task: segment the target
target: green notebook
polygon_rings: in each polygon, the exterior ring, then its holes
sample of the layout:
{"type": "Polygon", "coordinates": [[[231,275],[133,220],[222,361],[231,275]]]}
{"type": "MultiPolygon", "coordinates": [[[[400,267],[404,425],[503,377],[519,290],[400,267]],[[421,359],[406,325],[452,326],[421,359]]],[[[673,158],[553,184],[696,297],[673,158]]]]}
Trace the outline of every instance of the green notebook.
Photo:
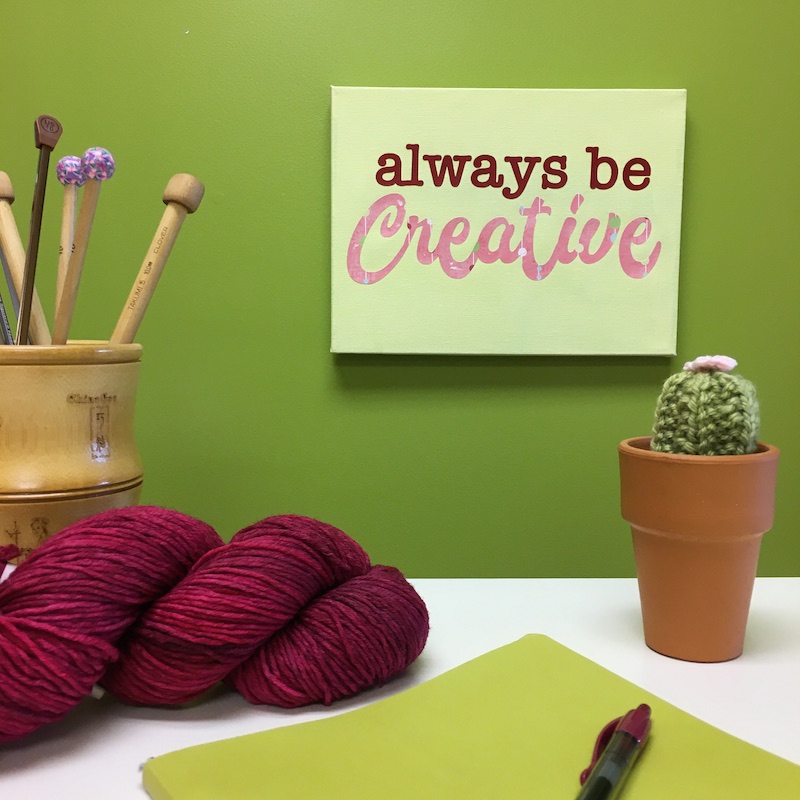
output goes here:
{"type": "Polygon", "coordinates": [[[633,800],[709,800],[752,797],[786,800],[800,799],[800,767],[716,729],[652,695],[543,635],[530,635],[399,694],[340,715],[181,750],[148,760],[143,769],[144,787],[154,800],[344,800],[417,798],[471,800],[570,800],[578,794],[580,772],[588,765],[596,736],[605,723],[644,701],[652,706],[652,734],[626,785],[624,797],[633,800]]]}

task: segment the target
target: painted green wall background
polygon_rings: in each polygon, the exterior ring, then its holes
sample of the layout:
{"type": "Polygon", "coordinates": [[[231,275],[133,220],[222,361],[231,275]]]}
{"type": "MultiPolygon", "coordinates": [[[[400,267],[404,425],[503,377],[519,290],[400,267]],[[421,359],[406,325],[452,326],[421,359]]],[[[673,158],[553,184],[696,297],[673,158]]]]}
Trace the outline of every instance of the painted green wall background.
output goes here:
{"type": "MultiPolygon", "coordinates": [[[[0,9],[4,65],[0,165],[15,182],[17,224],[26,232],[36,163],[31,124],[39,113],[55,114],[66,130],[53,159],[99,144],[113,151],[118,175],[102,190],[71,335],[77,338],[108,338],[162,213],[161,194],[170,174],[194,173],[207,184],[204,205],[187,221],[138,337],[145,349],[136,427],[146,476],[143,502],[171,506],[211,522],[226,539],[240,527],[273,513],[302,513],[334,523],[359,540],[377,562],[392,563],[414,576],[617,576],[634,574],[629,532],[619,516],[616,444],[624,437],[648,433],[659,384],[688,358],[711,351],[732,354],[760,390],[764,439],[782,447],[777,519],[762,548],[761,575],[800,575],[798,297],[798,112],[797,5],[778,0],[738,5],[718,0],[585,2],[423,2],[142,0],[132,3],[5,1],[0,9]],[[687,88],[688,94],[678,358],[637,358],[332,356],[329,352],[329,85],[393,86],[687,88]]],[[[37,282],[46,309],[52,308],[61,189],[51,177],[37,282]]]]}

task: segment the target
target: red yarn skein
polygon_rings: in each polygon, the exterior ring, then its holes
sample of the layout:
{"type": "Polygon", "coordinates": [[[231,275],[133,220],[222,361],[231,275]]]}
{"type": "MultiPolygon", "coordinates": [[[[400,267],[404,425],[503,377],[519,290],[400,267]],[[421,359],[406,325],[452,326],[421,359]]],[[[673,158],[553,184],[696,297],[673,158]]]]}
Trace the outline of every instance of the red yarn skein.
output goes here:
{"type": "Polygon", "coordinates": [[[252,702],[292,707],[317,702],[329,703],[385,681],[404,670],[422,652],[428,634],[428,616],[423,602],[397,569],[371,565],[363,548],[337,528],[306,517],[274,516],[239,531],[227,545],[206,523],[163,508],[141,506],[105,512],[66,528],[35,551],[0,589],[0,742],[15,739],[65,715],[98,682],[123,701],[140,704],[178,704],[198,696],[223,679],[252,702]]]}
{"type": "Polygon", "coordinates": [[[145,606],[176,585],[203,554],[223,543],[211,526],[183,514],[155,507],[136,507],[103,512],[66,528],[38,547],[0,588],[0,741],[14,740],[49,722],[62,718],[86,696],[118,655],[116,643],[145,606]]]}

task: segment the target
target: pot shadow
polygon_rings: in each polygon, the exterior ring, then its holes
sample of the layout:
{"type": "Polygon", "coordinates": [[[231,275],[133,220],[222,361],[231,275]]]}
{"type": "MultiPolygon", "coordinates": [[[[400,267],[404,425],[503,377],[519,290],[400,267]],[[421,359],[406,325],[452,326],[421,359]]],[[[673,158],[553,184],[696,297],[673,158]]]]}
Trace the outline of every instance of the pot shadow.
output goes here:
{"type": "Polygon", "coordinates": [[[791,620],[776,616],[774,612],[766,610],[762,611],[750,609],[745,636],[743,656],[768,656],[772,659],[779,654],[796,655],[800,648],[796,634],[796,627],[791,624],[791,620]]]}

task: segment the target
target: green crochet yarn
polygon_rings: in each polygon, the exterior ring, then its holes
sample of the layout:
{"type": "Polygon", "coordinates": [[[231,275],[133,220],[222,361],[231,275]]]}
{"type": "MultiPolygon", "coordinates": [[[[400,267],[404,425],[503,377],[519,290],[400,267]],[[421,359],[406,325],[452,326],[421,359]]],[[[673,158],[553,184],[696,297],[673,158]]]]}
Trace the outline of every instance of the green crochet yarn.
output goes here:
{"type": "Polygon", "coordinates": [[[651,449],[663,452],[693,455],[741,455],[756,452],[760,425],[759,406],[754,385],[741,376],[714,369],[704,369],[697,371],[683,371],[667,378],[657,402],[651,449]]]}

